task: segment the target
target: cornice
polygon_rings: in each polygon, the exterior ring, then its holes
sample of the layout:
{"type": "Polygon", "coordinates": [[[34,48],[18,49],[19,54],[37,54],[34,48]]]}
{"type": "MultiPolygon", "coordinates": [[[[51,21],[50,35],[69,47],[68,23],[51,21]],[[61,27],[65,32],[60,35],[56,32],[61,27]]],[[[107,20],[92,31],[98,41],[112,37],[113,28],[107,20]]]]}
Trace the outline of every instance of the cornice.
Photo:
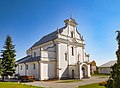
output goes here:
{"type": "Polygon", "coordinates": [[[66,40],[66,39],[59,38],[55,40],[60,43],[65,43],[65,44],[77,46],[84,47],[84,44],[82,43],[74,42],[66,40]]]}
{"type": "MultiPolygon", "coordinates": [[[[62,34],[58,34],[61,35],[67,38],[71,38],[72,37],[62,34]]],[[[73,38],[78,40],[81,41],[85,41],[83,39],[73,38]]]]}

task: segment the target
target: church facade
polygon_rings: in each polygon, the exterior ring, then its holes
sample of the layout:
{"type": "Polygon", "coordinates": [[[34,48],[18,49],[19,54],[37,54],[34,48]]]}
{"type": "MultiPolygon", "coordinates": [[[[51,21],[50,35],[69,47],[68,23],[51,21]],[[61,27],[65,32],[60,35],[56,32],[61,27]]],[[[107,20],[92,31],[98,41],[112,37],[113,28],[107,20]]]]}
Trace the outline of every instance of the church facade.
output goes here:
{"type": "Polygon", "coordinates": [[[73,18],[69,18],[64,21],[65,22],[65,26],[49,34],[44,36],[30,48],[26,51],[27,55],[27,56],[17,61],[16,60],[17,65],[16,70],[16,74],[18,74],[21,76],[25,75],[28,76],[36,76],[34,77],[38,80],[59,79],[63,79],[70,78],[79,79],[86,78],[90,77],[90,69],[89,54],[86,54],[85,51],[85,47],[84,40],[80,33],[78,32],[77,27],[78,24],[76,22],[73,18]]]}

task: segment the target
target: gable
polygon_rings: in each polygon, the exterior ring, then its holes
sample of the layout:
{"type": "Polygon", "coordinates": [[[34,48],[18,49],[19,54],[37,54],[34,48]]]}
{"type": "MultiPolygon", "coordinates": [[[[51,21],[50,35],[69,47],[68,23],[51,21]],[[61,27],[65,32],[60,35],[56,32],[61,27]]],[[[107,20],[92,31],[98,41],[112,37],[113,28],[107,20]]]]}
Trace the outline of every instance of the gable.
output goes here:
{"type": "Polygon", "coordinates": [[[80,34],[77,29],[78,28],[68,25],[70,26],[68,26],[63,30],[61,34],[67,36],[71,37],[71,31],[73,34],[74,38],[78,39],[82,39],[80,34]]]}
{"type": "Polygon", "coordinates": [[[36,47],[37,46],[45,43],[50,41],[54,41],[53,40],[58,38],[58,33],[63,35],[71,37],[71,32],[73,32],[74,36],[74,38],[82,40],[82,38],[76,27],[77,25],[76,21],[72,18],[68,19],[67,18],[64,22],[66,23],[65,26],[59,29],[58,29],[55,31],[49,34],[44,36],[31,47],[32,49],[32,47],[36,47]]]}

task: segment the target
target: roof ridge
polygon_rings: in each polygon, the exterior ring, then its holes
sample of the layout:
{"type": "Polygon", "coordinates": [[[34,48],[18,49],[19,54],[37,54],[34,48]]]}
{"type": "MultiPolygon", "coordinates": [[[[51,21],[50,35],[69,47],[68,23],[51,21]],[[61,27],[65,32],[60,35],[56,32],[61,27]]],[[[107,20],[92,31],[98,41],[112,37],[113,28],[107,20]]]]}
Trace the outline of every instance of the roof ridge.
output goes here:
{"type": "Polygon", "coordinates": [[[63,29],[67,27],[68,26],[64,26],[64,27],[58,29],[42,37],[41,39],[36,42],[35,43],[31,48],[39,45],[47,42],[57,38],[58,36],[55,35],[58,34],[58,30],[59,30],[59,34],[60,33],[64,30],[63,29]]]}

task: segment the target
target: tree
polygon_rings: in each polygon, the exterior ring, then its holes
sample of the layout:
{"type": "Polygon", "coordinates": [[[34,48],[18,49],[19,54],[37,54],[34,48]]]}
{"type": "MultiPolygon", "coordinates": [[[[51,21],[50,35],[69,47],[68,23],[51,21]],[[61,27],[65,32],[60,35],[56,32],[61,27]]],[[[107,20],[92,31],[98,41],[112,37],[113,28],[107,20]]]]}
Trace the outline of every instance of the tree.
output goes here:
{"type": "Polygon", "coordinates": [[[15,52],[16,52],[14,48],[15,48],[15,45],[12,44],[12,38],[8,35],[6,38],[6,40],[4,46],[3,45],[4,50],[1,50],[1,54],[2,52],[0,60],[1,62],[0,69],[0,73],[2,77],[2,81],[4,81],[4,76],[8,76],[8,75],[12,76],[15,72],[15,65],[16,67],[15,62],[15,56],[16,56],[15,52]]]}
{"type": "Polygon", "coordinates": [[[117,61],[111,68],[111,73],[109,78],[107,82],[106,88],[120,88],[120,31],[117,31],[118,34],[116,39],[118,43],[118,50],[116,51],[117,61]]]}

